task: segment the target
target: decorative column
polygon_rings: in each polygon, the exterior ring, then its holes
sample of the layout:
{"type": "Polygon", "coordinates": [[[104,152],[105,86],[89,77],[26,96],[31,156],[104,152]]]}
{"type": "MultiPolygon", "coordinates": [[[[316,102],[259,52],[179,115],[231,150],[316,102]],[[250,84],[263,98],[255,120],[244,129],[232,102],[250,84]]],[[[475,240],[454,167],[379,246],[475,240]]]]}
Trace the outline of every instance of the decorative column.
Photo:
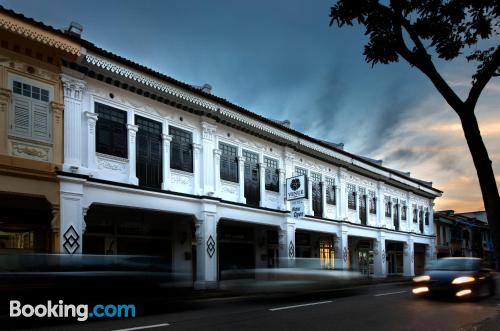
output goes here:
{"type": "Polygon", "coordinates": [[[312,179],[310,175],[310,171],[308,171],[307,182],[307,190],[308,194],[307,199],[307,209],[305,213],[307,215],[314,215],[313,207],[312,190],[312,179]]]}
{"type": "Polygon", "coordinates": [[[410,232],[414,232],[413,213],[414,213],[413,206],[411,198],[412,194],[408,192],[407,197],[407,213],[408,227],[408,231],[410,232]]]}
{"type": "Polygon", "coordinates": [[[244,187],[245,183],[244,176],[244,171],[245,157],[241,156],[238,156],[238,160],[239,174],[238,178],[239,182],[239,202],[242,203],[246,203],[246,199],[244,193],[244,187]]]}
{"type": "Polygon", "coordinates": [[[60,230],[59,251],[64,254],[81,254],[82,250],[82,238],[84,229],[83,208],[83,187],[84,179],[76,178],[62,178],[60,184],[60,230]]]}
{"type": "Polygon", "coordinates": [[[50,103],[50,107],[52,111],[52,132],[53,154],[53,162],[57,164],[63,164],[63,148],[64,138],[63,122],[64,104],[52,101],[50,103]]]}
{"type": "Polygon", "coordinates": [[[354,221],[357,223],[361,223],[360,216],[359,217],[360,211],[360,201],[362,198],[362,197],[359,191],[358,193],[359,187],[357,187],[355,191],[355,195],[356,211],[354,221]]]}
{"type": "Polygon", "coordinates": [[[214,162],[214,134],[216,130],[216,126],[206,122],[201,122],[202,130],[202,149],[201,176],[201,194],[206,195],[212,195],[215,193],[214,172],[210,171],[214,162]]]}
{"type": "Polygon", "coordinates": [[[193,177],[194,175],[193,182],[193,194],[195,195],[199,195],[200,193],[200,176],[201,169],[200,164],[200,156],[202,145],[200,144],[194,143],[192,144],[193,148],[193,177]]]}
{"type": "Polygon", "coordinates": [[[385,249],[386,249],[385,237],[383,233],[380,234],[378,239],[374,239],[374,250],[373,248],[374,256],[374,277],[382,278],[386,277],[387,273],[386,258],[386,253],[385,249]]]}
{"type": "Polygon", "coordinates": [[[279,232],[279,255],[280,259],[279,263],[279,267],[287,267],[294,266],[295,262],[295,255],[296,251],[295,240],[295,232],[296,228],[295,225],[295,221],[293,218],[287,217],[284,223],[280,225],[279,232]]]}
{"type": "Polygon", "coordinates": [[[220,197],[220,186],[221,182],[220,177],[220,164],[221,150],[217,149],[213,149],[213,161],[214,167],[213,165],[214,173],[214,184],[213,182],[214,189],[214,194],[216,197],[220,197]]]}
{"type": "Polygon", "coordinates": [[[197,247],[196,245],[197,262],[195,288],[199,289],[216,288],[218,279],[218,263],[217,240],[217,226],[219,218],[216,212],[216,206],[207,204],[204,205],[200,217],[195,222],[196,232],[195,232],[197,247]]]}
{"type": "Polygon", "coordinates": [[[347,171],[343,168],[339,168],[338,174],[338,178],[339,188],[340,192],[338,196],[338,206],[340,210],[339,220],[340,219],[342,220],[347,218],[347,200],[346,183],[347,171]]]}
{"type": "Polygon", "coordinates": [[[286,210],[285,190],[286,183],[285,170],[286,169],[280,168],[279,171],[279,209],[282,210],[286,210]]]}
{"type": "Polygon", "coordinates": [[[409,235],[406,243],[404,243],[404,249],[403,253],[404,255],[403,264],[403,268],[404,276],[406,276],[410,277],[415,275],[414,268],[414,244],[413,239],[409,235]]]}
{"type": "Polygon", "coordinates": [[[384,186],[383,182],[378,182],[376,195],[377,200],[376,201],[377,214],[376,215],[377,223],[377,227],[381,227],[382,225],[382,218],[385,213],[383,206],[383,190],[384,186]]]}
{"type": "MultiPolygon", "coordinates": [[[[335,211],[335,217],[338,221],[341,217],[341,209],[340,196],[341,194],[340,185],[336,185],[334,188],[335,192],[335,198],[336,202],[335,211]]],[[[339,181],[336,182],[339,183],[339,181]]]]}
{"type": "Polygon", "coordinates": [[[434,217],[434,206],[435,206],[434,202],[431,202],[429,210],[429,234],[431,235],[435,235],[434,217]]]}
{"type": "Polygon", "coordinates": [[[96,160],[96,137],[95,133],[96,127],[96,122],[98,119],[98,114],[86,111],[85,115],[87,123],[87,158],[86,162],[87,164],[87,168],[92,169],[97,169],[96,160]]]}
{"type": "Polygon", "coordinates": [[[322,203],[322,217],[325,218],[327,217],[326,209],[326,185],[325,181],[321,181],[320,185],[321,185],[322,203]]]}
{"type": "Polygon", "coordinates": [[[349,266],[349,255],[348,234],[348,230],[341,227],[339,234],[336,234],[334,238],[334,269],[339,270],[347,270],[349,266]]]}
{"type": "Polygon", "coordinates": [[[402,200],[398,199],[397,206],[397,219],[399,227],[399,230],[402,231],[403,229],[402,230],[401,215],[401,201],[402,200]]]}
{"type": "Polygon", "coordinates": [[[265,163],[261,161],[259,164],[259,168],[260,184],[259,186],[260,190],[260,207],[265,207],[266,197],[265,183],[266,179],[265,174],[266,176],[266,167],[265,163]]]}
{"type": "Polygon", "coordinates": [[[167,134],[163,134],[161,135],[162,139],[162,167],[163,165],[162,172],[162,190],[169,190],[171,181],[170,178],[170,145],[173,137],[167,134]]]}
{"type": "Polygon", "coordinates": [[[370,225],[370,217],[369,219],[370,213],[370,203],[368,194],[365,194],[363,198],[364,200],[365,198],[365,214],[366,224],[369,225],[370,225]]]}
{"type": "Polygon", "coordinates": [[[7,142],[8,131],[6,130],[8,127],[7,123],[8,119],[8,110],[10,105],[12,92],[8,89],[0,88],[0,136],[3,139],[0,139],[0,154],[4,154],[4,155],[8,153],[7,142]]]}
{"type": "Polygon", "coordinates": [[[129,183],[131,184],[138,185],[138,180],[136,172],[136,134],[138,130],[139,126],[132,124],[127,124],[128,134],[128,149],[129,171],[129,183]]]}
{"type": "Polygon", "coordinates": [[[73,171],[82,165],[82,141],[81,123],[83,108],[82,102],[84,90],[86,89],[86,83],[82,80],[74,78],[65,74],[60,75],[63,86],[64,94],[64,164],[63,169],[66,171],[73,171]]]}

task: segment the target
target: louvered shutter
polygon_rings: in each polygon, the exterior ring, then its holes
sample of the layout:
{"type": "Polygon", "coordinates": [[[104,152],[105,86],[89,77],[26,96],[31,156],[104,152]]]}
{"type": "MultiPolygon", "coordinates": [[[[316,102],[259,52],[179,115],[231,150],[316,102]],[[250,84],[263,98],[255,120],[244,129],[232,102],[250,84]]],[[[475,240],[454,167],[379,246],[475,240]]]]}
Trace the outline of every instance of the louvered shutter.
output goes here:
{"type": "Polygon", "coordinates": [[[32,138],[46,140],[50,140],[50,128],[51,124],[48,104],[44,103],[39,103],[32,100],[32,106],[33,110],[32,115],[32,138]]]}
{"type": "Polygon", "coordinates": [[[13,100],[11,129],[13,133],[25,136],[30,136],[31,123],[31,119],[30,102],[26,100],[18,98],[14,98],[13,100]]]}

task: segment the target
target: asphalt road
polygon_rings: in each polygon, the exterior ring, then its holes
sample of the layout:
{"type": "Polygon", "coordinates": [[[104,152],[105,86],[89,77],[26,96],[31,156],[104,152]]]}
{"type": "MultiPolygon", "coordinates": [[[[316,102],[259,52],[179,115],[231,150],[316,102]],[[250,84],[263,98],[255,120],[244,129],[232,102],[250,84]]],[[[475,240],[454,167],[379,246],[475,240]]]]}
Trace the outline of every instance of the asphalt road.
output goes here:
{"type": "Polygon", "coordinates": [[[303,296],[269,297],[250,297],[201,299],[184,301],[157,301],[138,304],[137,318],[119,319],[90,319],[85,322],[68,322],[46,325],[42,318],[35,324],[30,324],[29,328],[36,327],[40,330],[216,330],[327,330],[446,330],[472,330],[477,323],[500,316],[500,295],[473,302],[457,302],[448,300],[426,299],[417,299],[412,296],[409,285],[395,284],[380,284],[350,291],[330,292],[303,296]]]}

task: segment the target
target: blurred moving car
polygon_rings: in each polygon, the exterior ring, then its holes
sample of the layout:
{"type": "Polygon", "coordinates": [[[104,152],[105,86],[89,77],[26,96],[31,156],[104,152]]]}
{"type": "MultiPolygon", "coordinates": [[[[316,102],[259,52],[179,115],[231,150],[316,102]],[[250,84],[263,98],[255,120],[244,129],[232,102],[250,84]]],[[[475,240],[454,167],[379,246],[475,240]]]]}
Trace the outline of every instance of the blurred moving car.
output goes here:
{"type": "Polygon", "coordinates": [[[53,288],[53,287],[62,288],[80,289],[84,290],[88,288],[108,288],[112,287],[121,288],[140,287],[177,286],[192,286],[192,277],[190,273],[175,272],[171,270],[169,260],[162,257],[152,256],[126,255],[86,255],[50,254],[10,254],[8,255],[0,255],[0,292],[13,291],[20,289],[53,288]]]}
{"type": "Polygon", "coordinates": [[[342,287],[347,287],[353,284],[369,283],[370,278],[357,271],[322,268],[320,259],[316,258],[294,258],[293,263],[287,258],[279,259],[279,267],[271,268],[238,269],[226,270],[221,271],[219,287],[223,290],[234,292],[251,293],[269,293],[278,294],[295,293],[326,290],[342,287]]]}
{"type": "Polygon", "coordinates": [[[424,275],[414,277],[413,282],[413,293],[418,296],[433,295],[447,295],[456,297],[475,298],[489,296],[495,294],[495,277],[494,273],[480,258],[458,257],[450,257],[432,261],[426,266],[424,275]]]}

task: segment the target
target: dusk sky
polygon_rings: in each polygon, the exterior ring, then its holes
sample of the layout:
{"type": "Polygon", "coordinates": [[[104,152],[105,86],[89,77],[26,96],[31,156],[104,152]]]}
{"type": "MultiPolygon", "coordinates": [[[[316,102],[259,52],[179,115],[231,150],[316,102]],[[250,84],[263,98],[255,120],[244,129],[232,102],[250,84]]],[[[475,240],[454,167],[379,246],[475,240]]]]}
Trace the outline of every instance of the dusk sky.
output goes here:
{"type": "MultiPolygon", "coordinates": [[[[434,186],[444,191],[443,197],[436,200],[436,210],[470,211],[483,209],[477,178],[458,118],[426,78],[416,69],[403,62],[389,65],[378,65],[373,68],[365,62],[362,53],[365,40],[361,27],[343,28],[329,27],[329,9],[336,1],[197,1],[193,0],[179,1],[35,1],[9,0],[0,2],[4,6],[57,28],[67,27],[72,20],[84,26],[83,37],[103,48],[187,83],[199,85],[210,83],[214,94],[262,115],[276,119],[290,119],[293,128],[320,139],[344,143],[347,151],[382,160],[385,166],[410,172],[413,177],[433,182],[434,186]]],[[[490,82],[480,99],[476,112],[480,122],[481,130],[492,160],[498,184],[500,176],[500,78],[490,82]]],[[[438,67],[448,81],[463,97],[468,91],[474,67],[461,58],[452,63],[439,62],[438,67]]]]}

